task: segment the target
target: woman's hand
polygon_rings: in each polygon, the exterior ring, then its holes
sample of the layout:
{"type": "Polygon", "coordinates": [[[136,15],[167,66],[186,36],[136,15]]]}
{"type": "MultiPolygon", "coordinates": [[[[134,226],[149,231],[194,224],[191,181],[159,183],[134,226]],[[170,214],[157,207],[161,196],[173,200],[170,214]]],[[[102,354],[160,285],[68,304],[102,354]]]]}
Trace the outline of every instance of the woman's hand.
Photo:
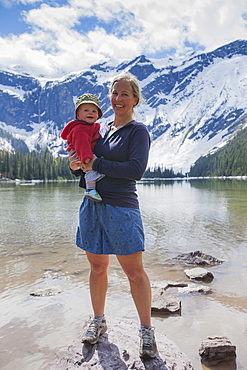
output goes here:
{"type": "Polygon", "coordinates": [[[80,160],[76,153],[76,151],[71,150],[69,153],[70,166],[71,170],[73,170],[74,171],[82,168],[83,164],[80,160]]]}

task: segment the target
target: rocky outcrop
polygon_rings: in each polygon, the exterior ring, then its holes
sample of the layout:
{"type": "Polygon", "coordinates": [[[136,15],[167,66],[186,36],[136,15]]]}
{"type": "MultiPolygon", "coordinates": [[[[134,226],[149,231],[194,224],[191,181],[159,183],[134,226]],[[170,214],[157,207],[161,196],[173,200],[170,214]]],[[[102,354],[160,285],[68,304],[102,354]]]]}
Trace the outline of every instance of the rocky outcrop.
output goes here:
{"type": "Polygon", "coordinates": [[[83,330],[78,335],[77,339],[74,342],[68,349],[67,353],[53,366],[49,370],[90,369],[99,370],[125,370],[129,369],[136,370],[193,370],[193,366],[187,356],[180,351],[178,347],[163,334],[156,332],[156,337],[158,349],[158,355],[155,359],[145,360],[140,359],[139,354],[139,346],[138,327],[137,323],[130,320],[124,319],[119,320],[112,318],[108,322],[108,329],[106,333],[101,336],[99,342],[95,345],[87,345],[81,343],[82,334],[87,324],[86,322],[83,330]]]}
{"type": "Polygon", "coordinates": [[[210,255],[205,254],[201,251],[197,250],[192,252],[180,254],[173,258],[172,260],[175,260],[180,261],[188,265],[207,266],[212,266],[222,264],[224,261],[218,259],[210,255]]]}
{"type": "Polygon", "coordinates": [[[204,364],[209,365],[215,365],[219,363],[219,362],[230,361],[235,360],[236,356],[236,348],[230,341],[227,337],[223,336],[217,336],[213,337],[207,337],[207,338],[204,342],[203,341],[199,350],[199,355],[201,356],[201,360],[204,364]]]}

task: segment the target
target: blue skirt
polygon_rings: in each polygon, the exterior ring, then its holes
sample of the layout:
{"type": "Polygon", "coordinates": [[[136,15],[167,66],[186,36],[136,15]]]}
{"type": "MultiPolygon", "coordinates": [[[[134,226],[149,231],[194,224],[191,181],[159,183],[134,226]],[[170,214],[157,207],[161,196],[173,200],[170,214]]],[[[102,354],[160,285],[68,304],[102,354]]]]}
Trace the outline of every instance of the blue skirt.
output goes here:
{"type": "Polygon", "coordinates": [[[104,254],[129,255],[144,250],[144,234],[142,221],[139,209],[114,206],[97,202],[84,198],[79,210],[79,223],[76,238],[76,245],[80,248],[88,252],[95,254],[104,254]]]}

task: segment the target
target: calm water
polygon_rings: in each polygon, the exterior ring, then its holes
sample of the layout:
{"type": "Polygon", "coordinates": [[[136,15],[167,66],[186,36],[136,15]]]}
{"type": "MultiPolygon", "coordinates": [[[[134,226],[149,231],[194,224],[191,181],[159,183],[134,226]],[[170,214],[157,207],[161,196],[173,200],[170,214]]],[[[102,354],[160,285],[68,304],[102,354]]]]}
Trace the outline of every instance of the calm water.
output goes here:
{"type": "MultiPolygon", "coordinates": [[[[88,266],[83,252],[74,246],[75,233],[77,222],[78,210],[83,194],[74,181],[70,183],[53,183],[24,186],[12,184],[0,184],[0,324],[1,330],[0,369],[5,370],[21,369],[26,370],[39,370],[48,369],[73,341],[84,322],[91,313],[88,288],[88,266]],[[52,297],[34,297],[29,294],[38,289],[44,289],[50,287],[58,287],[62,293],[52,297]]],[[[182,307],[181,315],[153,319],[153,324],[157,330],[167,335],[192,361],[196,370],[207,369],[201,365],[198,351],[201,343],[207,336],[226,335],[237,348],[237,369],[247,369],[247,217],[247,180],[189,180],[172,182],[138,183],[138,190],[146,235],[146,250],[144,258],[146,268],[152,283],[171,281],[182,282],[188,281],[183,271],[183,266],[171,264],[168,260],[180,253],[200,250],[225,261],[222,265],[211,268],[215,279],[210,283],[213,293],[209,295],[181,295],[182,307]]],[[[129,294],[128,284],[114,257],[111,257],[111,266],[109,270],[109,289],[107,301],[106,316],[119,316],[137,319],[135,308],[129,294]]],[[[228,367],[224,365],[223,369],[236,369],[235,365],[228,367]]]]}

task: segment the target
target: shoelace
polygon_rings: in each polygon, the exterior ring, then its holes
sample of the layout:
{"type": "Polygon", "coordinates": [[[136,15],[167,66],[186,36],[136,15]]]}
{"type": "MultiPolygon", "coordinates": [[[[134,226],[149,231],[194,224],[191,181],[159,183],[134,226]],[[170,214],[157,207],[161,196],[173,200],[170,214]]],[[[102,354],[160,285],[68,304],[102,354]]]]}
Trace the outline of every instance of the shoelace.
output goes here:
{"type": "Polygon", "coordinates": [[[151,345],[153,341],[153,333],[151,329],[142,329],[142,333],[141,336],[142,334],[143,344],[146,348],[147,347],[151,345]]]}
{"type": "Polygon", "coordinates": [[[91,335],[91,333],[94,337],[96,335],[99,327],[100,326],[100,322],[99,321],[93,320],[90,324],[87,331],[86,335],[91,335]]]}

